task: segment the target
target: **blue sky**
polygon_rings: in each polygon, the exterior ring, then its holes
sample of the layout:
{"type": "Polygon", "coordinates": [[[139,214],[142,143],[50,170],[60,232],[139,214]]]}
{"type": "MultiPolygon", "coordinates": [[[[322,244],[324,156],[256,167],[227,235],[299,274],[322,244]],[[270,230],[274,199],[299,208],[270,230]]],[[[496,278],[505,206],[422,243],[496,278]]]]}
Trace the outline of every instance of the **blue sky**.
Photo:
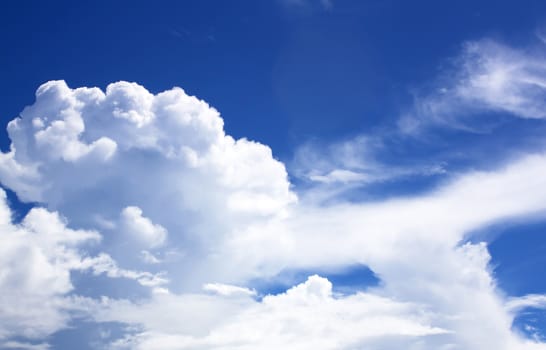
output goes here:
{"type": "Polygon", "coordinates": [[[0,295],[0,348],[11,349],[390,349],[546,349],[546,285],[542,279],[546,264],[546,143],[546,5],[540,1],[404,1],[309,0],[205,1],[99,1],[95,3],[10,1],[0,4],[0,81],[1,131],[0,182],[6,194],[1,204],[0,295]]]}

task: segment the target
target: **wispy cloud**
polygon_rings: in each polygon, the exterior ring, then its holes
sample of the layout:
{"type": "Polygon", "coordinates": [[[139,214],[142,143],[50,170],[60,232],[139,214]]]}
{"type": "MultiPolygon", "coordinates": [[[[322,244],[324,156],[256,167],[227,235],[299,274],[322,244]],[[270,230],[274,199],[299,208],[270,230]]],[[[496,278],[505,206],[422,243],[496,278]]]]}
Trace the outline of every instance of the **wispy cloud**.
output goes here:
{"type": "Polygon", "coordinates": [[[472,132],[482,132],[486,126],[489,131],[497,125],[500,118],[506,117],[541,120],[546,118],[546,46],[541,45],[525,49],[516,49],[490,39],[464,43],[461,54],[444,65],[444,70],[421,88],[416,89],[413,105],[401,109],[401,115],[396,121],[396,125],[383,125],[379,132],[373,132],[326,144],[318,142],[307,142],[299,147],[290,168],[291,172],[298,177],[326,188],[331,185],[335,185],[337,195],[345,189],[411,177],[423,177],[447,174],[449,162],[455,155],[448,152],[435,156],[431,148],[428,152],[429,160],[421,159],[410,162],[390,162],[385,159],[386,152],[428,141],[432,128],[444,128],[472,132]]]}
{"type": "Polygon", "coordinates": [[[343,185],[352,186],[361,186],[381,182],[391,181],[406,177],[419,176],[429,176],[447,173],[443,163],[428,163],[421,161],[411,164],[391,164],[381,160],[380,154],[388,148],[386,135],[361,135],[350,139],[324,145],[314,142],[309,142],[297,148],[292,164],[291,171],[300,178],[318,184],[333,185],[340,189],[343,185]]]}
{"type": "Polygon", "coordinates": [[[516,313],[526,308],[533,308],[546,309],[546,294],[531,294],[520,297],[512,298],[507,302],[506,306],[509,311],[516,313]]]}
{"type": "Polygon", "coordinates": [[[477,114],[491,112],[504,113],[519,118],[542,119],[546,118],[546,47],[541,45],[531,49],[516,49],[491,40],[481,40],[465,44],[461,55],[454,60],[455,65],[436,80],[431,91],[416,94],[414,105],[400,119],[398,125],[403,132],[410,133],[417,132],[428,125],[437,125],[472,130],[477,114]]]}

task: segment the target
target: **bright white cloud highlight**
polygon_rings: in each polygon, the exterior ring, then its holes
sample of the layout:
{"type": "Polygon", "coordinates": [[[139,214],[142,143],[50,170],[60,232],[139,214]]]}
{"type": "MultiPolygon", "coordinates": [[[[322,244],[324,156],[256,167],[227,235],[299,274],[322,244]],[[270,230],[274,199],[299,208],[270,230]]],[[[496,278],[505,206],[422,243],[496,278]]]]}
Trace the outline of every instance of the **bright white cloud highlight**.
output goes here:
{"type": "Polygon", "coordinates": [[[253,296],[256,295],[256,291],[254,289],[250,289],[242,287],[232,285],[217,283],[208,283],[203,286],[203,290],[216,294],[224,296],[239,295],[253,296]]]}
{"type": "Polygon", "coordinates": [[[123,230],[127,235],[135,237],[136,239],[150,248],[158,247],[164,243],[167,237],[167,232],[165,228],[160,225],[154,224],[147,218],[142,215],[142,210],[139,208],[134,206],[130,206],[123,209],[120,216],[120,224],[123,230]]]}

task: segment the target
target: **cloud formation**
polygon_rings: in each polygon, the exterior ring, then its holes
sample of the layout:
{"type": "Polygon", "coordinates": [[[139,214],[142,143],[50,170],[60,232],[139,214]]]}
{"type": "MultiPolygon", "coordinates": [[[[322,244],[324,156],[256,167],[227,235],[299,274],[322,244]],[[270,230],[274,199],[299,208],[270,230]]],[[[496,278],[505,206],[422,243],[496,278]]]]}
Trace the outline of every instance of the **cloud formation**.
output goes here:
{"type": "MultiPolygon", "coordinates": [[[[271,150],[262,144],[244,139],[235,140],[224,132],[222,119],[214,108],[177,88],[154,95],[138,84],[123,82],[110,84],[104,92],[97,88],[70,89],[63,81],[52,81],[42,85],[36,92],[36,102],[24,110],[19,117],[9,123],[8,130],[12,142],[11,151],[0,154],[0,181],[15,191],[21,200],[38,202],[69,217],[74,225],[99,229],[104,232],[111,253],[125,263],[135,263],[126,251],[140,251],[159,247],[169,238],[171,252],[168,257],[178,270],[182,265],[187,279],[195,279],[194,288],[204,284],[202,269],[207,269],[207,259],[213,259],[216,247],[235,229],[253,221],[283,215],[287,207],[296,201],[296,195],[291,191],[284,165],[273,158],[271,150]]],[[[219,276],[229,271],[218,271],[219,276]]]]}
{"type": "Polygon", "coordinates": [[[293,349],[347,349],[370,343],[397,344],[404,342],[410,344],[423,336],[443,334],[444,330],[428,326],[426,322],[429,317],[426,312],[417,313],[419,306],[390,300],[382,297],[361,293],[345,297],[334,297],[331,283],[326,279],[315,275],[309,277],[305,282],[294,287],[281,294],[267,296],[260,302],[241,296],[234,298],[160,295],[149,304],[139,307],[113,302],[102,311],[98,313],[103,320],[119,320],[118,315],[131,315],[130,321],[142,323],[147,331],[121,339],[114,344],[114,349],[218,349],[222,348],[237,349],[276,349],[286,347],[293,349]],[[158,307],[163,310],[162,315],[157,313],[158,307]],[[191,315],[200,315],[196,321],[191,315]],[[196,330],[196,324],[205,327],[196,330]],[[214,304],[215,310],[209,309],[214,304]],[[169,324],[169,320],[177,320],[169,324]],[[388,338],[398,338],[393,341],[388,338]]]}
{"type": "Polygon", "coordinates": [[[445,76],[439,78],[431,92],[416,96],[414,108],[404,115],[398,122],[402,131],[410,133],[418,131],[422,126],[431,123],[462,128],[472,129],[472,123],[466,124],[468,118],[483,112],[497,112],[506,113],[518,118],[537,119],[546,119],[546,68],[545,59],[546,55],[542,46],[535,49],[516,49],[491,40],[483,40],[466,43],[460,56],[456,59],[454,68],[445,76]]]}
{"type": "MultiPolygon", "coordinates": [[[[414,196],[358,203],[338,199],[332,205],[296,199],[283,164],[274,158],[269,147],[246,139],[235,140],[223,131],[223,121],[215,109],[177,87],[155,95],[135,83],[120,82],[109,85],[104,92],[97,88],[69,88],[63,81],[46,82],[37,90],[36,101],[7,126],[12,143],[10,151],[0,154],[0,181],[25,201],[40,202],[45,208],[34,208],[20,224],[12,224],[6,203],[0,213],[6,245],[1,247],[0,264],[8,272],[0,276],[0,290],[23,300],[15,310],[9,297],[0,316],[0,340],[12,341],[16,335],[38,340],[68,325],[74,313],[98,323],[116,322],[131,326],[104,348],[159,349],[392,349],[546,349],[544,343],[526,338],[511,328],[518,311],[542,298],[508,299],[497,289],[486,243],[471,241],[473,232],[495,223],[540,217],[546,213],[546,178],[546,156],[540,152],[520,157],[495,170],[462,173],[433,189],[414,196]],[[256,289],[252,281],[277,277],[287,270],[340,270],[357,264],[369,266],[381,281],[377,286],[340,295],[328,279],[315,275],[281,293],[268,295],[256,289]],[[114,297],[97,287],[103,298],[83,297],[70,279],[72,271],[86,271],[109,278],[128,278],[136,282],[125,298],[114,297]],[[64,218],[81,230],[68,229],[64,218]],[[86,244],[94,242],[93,255],[86,244]],[[39,317],[33,313],[43,304],[39,317]],[[144,286],[147,293],[134,293],[144,286]]],[[[351,144],[333,149],[342,165],[365,171],[351,144]]],[[[336,182],[347,173],[333,173],[336,182]]]]}
{"type": "Polygon", "coordinates": [[[446,171],[442,163],[424,163],[416,160],[413,165],[401,164],[403,163],[389,164],[380,160],[379,154],[389,148],[387,139],[378,135],[360,135],[350,139],[325,145],[321,145],[314,142],[310,142],[299,147],[295,153],[293,162],[292,171],[296,176],[309,182],[335,188],[338,192],[345,187],[361,186],[419,176],[430,176],[444,174],[446,171]]]}
{"type": "Polygon", "coordinates": [[[142,215],[142,211],[139,207],[129,206],[122,210],[120,217],[120,223],[122,231],[131,236],[149,248],[160,246],[164,243],[167,237],[167,231],[160,225],[154,224],[147,218],[142,215]]]}
{"type": "Polygon", "coordinates": [[[74,294],[75,287],[71,279],[71,274],[75,272],[91,272],[95,275],[105,275],[111,278],[127,278],[148,286],[157,286],[166,282],[160,277],[150,273],[121,269],[111,257],[103,252],[95,257],[85,252],[85,247],[97,246],[103,237],[96,231],[88,230],[75,230],[68,227],[65,220],[56,212],[50,212],[42,208],[32,208],[19,224],[12,223],[12,213],[8,206],[5,192],[0,189],[0,236],[2,243],[0,247],[0,320],[0,347],[5,348],[42,348],[46,345],[34,345],[8,340],[13,337],[22,337],[30,339],[43,339],[53,333],[68,326],[74,315],[78,315],[81,310],[81,304],[86,299],[74,294]]]}

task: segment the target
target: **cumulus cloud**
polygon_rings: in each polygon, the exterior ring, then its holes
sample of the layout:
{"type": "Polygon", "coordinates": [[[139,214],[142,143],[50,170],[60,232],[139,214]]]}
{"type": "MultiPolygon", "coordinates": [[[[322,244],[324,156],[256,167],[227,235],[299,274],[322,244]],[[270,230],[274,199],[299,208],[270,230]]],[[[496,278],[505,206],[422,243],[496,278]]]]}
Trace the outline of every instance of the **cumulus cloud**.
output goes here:
{"type": "Polygon", "coordinates": [[[435,90],[416,97],[414,108],[402,117],[399,121],[399,125],[402,131],[411,133],[419,130],[421,126],[432,123],[471,129],[473,124],[465,124],[469,116],[485,112],[503,112],[519,118],[542,119],[546,118],[546,69],[544,48],[540,47],[534,50],[525,49],[515,49],[491,40],[481,40],[465,44],[462,54],[457,58],[453,73],[450,71],[448,76],[440,78],[435,85],[435,90]]]}
{"type": "Polygon", "coordinates": [[[279,272],[284,265],[306,269],[319,266],[346,266],[357,263],[368,265],[381,279],[382,287],[376,291],[396,300],[410,300],[428,305],[437,312],[433,325],[457,334],[448,340],[442,337],[421,341],[427,349],[449,343],[460,348],[471,349],[487,348],[512,349],[538,346],[521,339],[511,331],[512,316],[506,312],[503,298],[499,296],[488,264],[490,258],[485,244],[462,244],[471,232],[496,222],[536,215],[543,216],[545,209],[546,183],[535,175],[546,172],[546,156],[534,155],[519,160],[502,169],[491,172],[469,173],[427,195],[367,204],[340,204],[328,207],[308,208],[288,219],[281,222],[271,223],[269,227],[255,227],[235,237],[229,252],[237,252],[229,261],[239,260],[240,266],[250,266],[253,261],[263,274],[279,272]]]}
{"type": "Polygon", "coordinates": [[[111,257],[103,253],[97,257],[88,256],[81,250],[86,246],[98,244],[101,238],[98,232],[86,230],[74,230],[67,227],[66,223],[58,213],[48,211],[42,208],[33,208],[18,225],[11,222],[11,210],[7,207],[5,191],[0,190],[0,235],[2,243],[0,247],[0,333],[0,342],[5,339],[4,346],[10,348],[44,348],[44,344],[35,345],[7,340],[13,336],[40,339],[68,325],[77,302],[70,294],[75,290],[70,277],[72,272],[91,270],[96,274],[107,274],[112,277],[121,277],[145,281],[156,280],[153,274],[118,269],[111,257]]]}
{"type": "Polygon", "coordinates": [[[15,336],[34,338],[43,337],[65,326],[69,320],[69,316],[64,308],[64,296],[73,289],[70,279],[70,271],[78,267],[80,260],[77,247],[89,241],[95,241],[100,238],[96,232],[88,231],[76,231],[66,228],[57,215],[41,209],[33,209],[19,226],[10,222],[10,212],[6,205],[5,193],[1,190],[1,231],[2,243],[0,247],[0,295],[0,340],[15,336]]]}
{"type": "Polygon", "coordinates": [[[524,296],[512,298],[507,302],[506,306],[508,310],[514,312],[518,312],[526,308],[533,308],[546,309],[546,295],[540,294],[532,294],[524,296]]]}
{"type": "Polygon", "coordinates": [[[168,281],[156,274],[119,268],[115,260],[104,252],[92,257],[86,250],[98,246],[103,237],[97,231],[91,230],[75,230],[68,227],[65,219],[56,212],[51,212],[43,208],[32,208],[19,224],[12,223],[12,213],[7,204],[6,193],[0,189],[0,236],[2,243],[0,247],[0,320],[0,347],[12,349],[48,349],[47,343],[18,341],[23,338],[42,340],[53,333],[70,325],[72,318],[80,312],[85,299],[78,296],[71,278],[71,273],[91,271],[93,275],[105,275],[111,278],[123,278],[134,280],[144,286],[157,287],[168,281]]]}
{"type": "Polygon", "coordinates": [[[386,341],[393,345],[397,343],[387,339],[399,337],[398,342],[415,343],[423,336],[445,334],[444,330],[427,325],[428,314],[423,311],[417,313],[418,305],[397,302],[377,296],[361,293],[343,297],[334,297],[331,284],[327,279],[315,275],[308,278],[305,282],[277,295],[268,295],[258,302],[240,293],[238,298],[210,297],[206,304],[207,308],[212,304],[219,307],[215,311],[199,308],[197,324],[207,325],[205,329],[188,331],[188,325],[183,321],[189,310],[200,304],[195,302],[189,303],[190,296],[161,296],[143,307],[125,303],[107,302],[98,314],[104,320],[119,320],[118,315],[131,315],[131,321],[142,325],[146,331],[116,341],[112,348],[145,349],[216,349],[224,348],[237,349],[276,349],[280,348],[303,349],[338,349],[353,348],[369,343],[386,341]],[[149,310],[151,305],[171,305],[163,308],[163,316],[149,310]],[[177,323],[172,323],[167,328],[164,324],[170,319],[176,319],[177,323]],[[204,317],[210,317],[206,322],[202,322],[204,317]],[[226,314],[221,311],[231,310],[226,314]]]}
{"type": "MultiPolygon", "coordinates": [[[[135,83],[120,82],[109,85],[104,92],[97,88],[70,88],[62,81],[52,81],[42,85],[36,92],[36,101],[7,126],[12,143],[10,151],[0,154],[0,181],[15,191],[21,200],[41,203],[51,209],[62,212],[76,226],[93,228],[98,227],[104,232],[111,254],[122,262],[131,264],[142,260],[131,258],[143,249],[159,248],[169,238],[169,249],[179,251],[166,260],[189,280],[195,280],[194,289],[206,282],[202,269],[207,269],[208,259],[214,259],[215,249],[231,231],[250,222],[284,215],[288,206],[296,201],[296,195],[291,191],[284,165],[275,159],[267,146],[244,139],[235,140],[224,132],[222,119],[217,111],[206,103],[176,88],[154,95],[135,83]]],[[[229,274],[219,270],[218,275],[229,274]]]]}
{"type": "MultiPolygon", "coordinates": [[[[69,199],[57,198],[52,194],[59,189],[75,191],[74,196],[110,178],[120,177],[120,165],[136,167],[143,166],[132,177],[118,180],[146,186],[161,180],[169,180],[178,185],[168,189],[172,191],[188,190],[184,185],[184,180],[198,180],[194,178],[163,179],[158,176],[160,170],[169,170],[174,174],[209,177],[210,183],[225,191],[219,200],[235,193],[244,194],[255,191],[272,200],[269,214],[295,199],[289,190],[284,165],[272,158],[270,149],[263,145],[243,139],[235,141],[223,132],[223,122],[216,110],[194,97],[186,95],[182,89],[176,88],[154,96],[138,84],[122,82],[109,85],[105,93],[97,88],[70,89],[63,81],[53,81],[44,84],[36,91],[36,102],[24,110],[19,117],[9,123],[8,130],[12,143],[11,151],[2,155],[2,170],[7,173],[19,167],[22,177],[17,179],[1,178],[5,184],[15,189],[23,200],[45,202],[50,205],[60,206],[69,199]],[[82,189],[71,188],[69,183],[62,184],[62,171],[74,166],[82,177],[75,180],[82,189]],[[86,176],[82,171],[95,166],[103,167],[104,175],[98,178],[86,176]]],[[[188,208],[199,208],[202,203],[193,203],[186,198],[188,208]]]]}
{"type": "MultiPolygon", "coordinates": [[[[65,326],[71,318],[67,309],[77,310],[97,322],[119,322],[133,326],[110,347],[138,349],[279,349],[394,349],[545,349],[544,343],[526,339],[511,329],[516,310],[497,289],[486,244],[466,242],[474,231],[494,223],[543,215],[546,211],[546,178],[546,155],[538,153],[515,160],[494,171],[465,173],[428,192],[416,196],[364,203],[339,201],[326,205],[296,200],[283,164],[274,158],[268,146],[226,135],[218,111],[177,87],[155,95],[135,83],[120,82],[109,85],[104,92],[97,88],[69,88],[63,81],[48,82],[38,89],[35,102],[9,124],[10,151],[0,154],[0,180],[23,200],[39,202],[48,209],[33,209],[20,225],[11,224],[9,210],[0,211],[7,233],[0,266],[9,266],[7,280],[0,279],[0,291],[22,291],[29,310],[49,310],[51,314],[41,318],[26,309],[13,309],[13,299],[8,298],[0,317],[3,340],[15,335],[39,338],[65,326]],[[259,295],[250,282],[283,274],[284,269],[341,269],[356,264],[368,265],[381,280],[379,286],[349,294],[336,294],[329,280],[316,275],[278,295],[259,295]],[[88,271],[111,278],[129,278],[151,288],[151,293],[137,298],[130,290],[125,298],[80,299],[70,280],[70,271],[88,271]],[[84,253],[82,245],[95,240],[98,254],[84,253]],[[51,211],[61,212],[77,230],[69,230],[59,215],[51,211]],[[23,256],[23,264],[14,263],[23,256]],[[142,265],[154,270],[142,271],[142,265]]],[[[342,170],[364,173],[363,164],[350,147],[342,147],[342,170]]],[[[322,179],[336,181],[353,176],[339,171],[322,179]]]]}
{"type": "Polygon", "coordinates": [[[252,296],[256,295],[256,290],[243,287],[225,284],[217,283],[208,283],[203,286],[203,290],[210,292],[220,295],[226,296],[235,295],[243,295],[252,296]]]}
{"type": "MultiPolygon", "coordinates": [[[[250,297],[250,293],[178,294],[157,294],[153,299],[143,303],[110,300],[94,312],[98,321],[118,321],[140,326],[143,330],[117,340],[111,345],[115,348],[155,349],[226,348],[236,349],[293,347],[299,349],[347,349],[367,347],[375,349],[386,349],[403,346],[418,349],[545,349],[544,345],[535,340],[527,340],[511,329],[517,309],[498,292],[489,264],[490,257],[485,243],[462,243],[472,231],[496,222],[543,214],[545,209],[546,187],[542,178],[534,175],[546,171],[546,155],[533,155],[515,162],[495,171],[470,173],[424,196],[363,204],[340,204],[328,207],[305,208],[289,217],[254,226],[234,236],[221,261],[233,269],[260,276],[274,275],[287,266],[307,269],[320,266],[348,266],[355,263],[367,264],[381,279],[381,285],[364,292],[339,296],[332,292],[332,284],[326,279],[315,276],[281,294],[264,297],[260,302],[250,297]],[[192,315],[200,315],[194,323],[185,320],[192,315]]],[[[213,284],[205,289],[217,291],[240,290],[231,286],[213,284]]]]}

